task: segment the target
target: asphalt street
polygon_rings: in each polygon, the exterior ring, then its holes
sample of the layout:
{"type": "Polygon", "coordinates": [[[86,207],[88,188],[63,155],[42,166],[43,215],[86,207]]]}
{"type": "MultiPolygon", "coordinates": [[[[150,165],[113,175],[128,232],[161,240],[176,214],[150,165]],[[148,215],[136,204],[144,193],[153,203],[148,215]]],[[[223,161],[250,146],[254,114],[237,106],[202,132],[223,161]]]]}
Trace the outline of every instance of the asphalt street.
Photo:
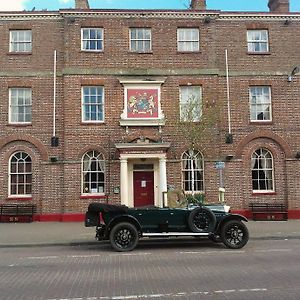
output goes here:
{"type": "Polygon", "coordinates": [[[258,239],[250,240],[246,247],[239,250],[229,250],[221,244],[215,244],[207,240],[176,240],[162,241],[142,241],[137,249],[128,253],[120,253],[112,251],[108,243],[57,246],[4,248],[0,248],[0,283],[1,299],[6,300],[92,300],[179,299],[197,299],[230,300],[254,299],[297,300],[300,295],[300,264],[300,239],[285,239],[258,239]]]}

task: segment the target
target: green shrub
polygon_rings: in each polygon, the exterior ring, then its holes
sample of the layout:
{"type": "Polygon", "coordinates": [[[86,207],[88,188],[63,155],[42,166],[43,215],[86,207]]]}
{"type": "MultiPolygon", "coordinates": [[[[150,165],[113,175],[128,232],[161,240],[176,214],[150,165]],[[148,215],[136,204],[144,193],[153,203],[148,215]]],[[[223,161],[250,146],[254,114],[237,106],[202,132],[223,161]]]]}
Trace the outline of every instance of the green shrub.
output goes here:
{"type": "Polygon", "coordinates": [[[188,203],[197,204],[204,204],[205,200],[205,195],[201,193],[198,193],[193,195],[189,194],[186,197],[186,198],[188,202],[188,203]]]}

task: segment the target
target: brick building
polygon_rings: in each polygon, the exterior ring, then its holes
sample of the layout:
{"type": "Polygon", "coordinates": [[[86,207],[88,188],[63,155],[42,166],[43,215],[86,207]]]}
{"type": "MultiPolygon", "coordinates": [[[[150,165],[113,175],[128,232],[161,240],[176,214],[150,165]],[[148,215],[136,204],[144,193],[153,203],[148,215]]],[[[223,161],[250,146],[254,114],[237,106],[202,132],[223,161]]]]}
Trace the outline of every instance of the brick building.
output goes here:
{"type": "Polygon", "coordinates": [[[290,13],[288,0],[269,0],[270,12],[228,12],[207,10],[205,0],[192,0],[190,10],[110,10],[90,9],[87,0],[77,0],[75,9],[51,11],[0,12],[0,97],[0,203],[34,203],[37,207],[36,220],[79,220],[90,202],[99,201],[137,206],[152,204],[161,206],[164,192],[173,190],[204,194],[207,201],[216,202],[220,185],[226,188],[225,199],[232,209],[247,214],[249,202],[272,202],[288,204],[290,218],[298,218],[300,214],[300,81],[298,74],[300,62],[300,13],[290,13]],[[217,118],[209,135],[200,133],[194,142],[190,143],[190,133],[183,130],[180,124],[189,124],[200,128],[205,115],[213,108],[217,118]],[[191,107],[191,119],[184,121],[185,115],[191,107]]]}

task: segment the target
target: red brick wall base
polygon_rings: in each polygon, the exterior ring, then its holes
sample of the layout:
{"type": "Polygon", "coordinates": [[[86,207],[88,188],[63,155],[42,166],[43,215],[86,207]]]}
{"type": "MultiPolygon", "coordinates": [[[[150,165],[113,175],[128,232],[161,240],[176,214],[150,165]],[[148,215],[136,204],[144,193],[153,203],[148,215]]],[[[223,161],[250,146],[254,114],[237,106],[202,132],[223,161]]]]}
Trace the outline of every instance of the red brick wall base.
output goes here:
{"type": "Polygon", "coordinates": [[[35,215],[33,219],[34,221],[43,222],[84,222],[84,220],[85,214],[81,213],[74,213],[66,214],[51,214],[35,215]]]}
{"type": "MultiPolygon", "coordinates": [[[[33,219],[33,221],[44,222],[84,222],[84,217],[86,216],[82,213],[69,213],[71,214],[65,213],[67,214],[53,214],[35,215],[33,219]]],[[[300,219],[300,210],[289,210],[288,213],[288,219],[300,219]]],[[[240,214],[250,219],[252,219],[252,215],[250,211],[246,210],[232,210],[231,213],[238,214],[240,214]]]]}
{"type": "MultiPolygon", "coordinates": [[[[252,215],[251,211],[247,210],[231,210],[231,213],[238,214],[240,214],[248,218],[248,219],[252,219],[252,215]]],[[[300,219],[300,210],[288,210],[288,219],[300,219]]]]}

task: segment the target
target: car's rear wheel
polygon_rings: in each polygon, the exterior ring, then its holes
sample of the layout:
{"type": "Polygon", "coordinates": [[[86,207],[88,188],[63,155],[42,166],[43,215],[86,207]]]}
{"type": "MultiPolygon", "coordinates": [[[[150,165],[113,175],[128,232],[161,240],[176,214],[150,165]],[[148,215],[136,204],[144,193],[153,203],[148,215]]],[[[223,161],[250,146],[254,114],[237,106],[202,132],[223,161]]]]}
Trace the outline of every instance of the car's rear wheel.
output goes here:
{"type": "Polygon", "coordinates": [[[221,237],[222,241],[226,247],[233,249],[239,249],[245,246],[247,243],[249,239],[249,233],[247,228],[243,222],[236,220],[232,220],[227,222],[226,222],[221,229],[221,237]]]}
{"type": "Polygon", "coordinates": [[[216,224],[216,218],[214,214],[210,209],[203,207],[198,207],[191,211],[191,212],[188,219],[188,224],[191,231],[197,233],[206,233],[213,232],[215,228],[216,224]]]}
{"type": "Polygon", "coordinates": [[[110,233],[110,242],[112,247],[117,251],[123,252],[126,251],[130,251],[132,250],[137,246],[139,237],[138,232],[136,228],[133,224],[126,222],[122,222],[124,223],[119,223],[115,225],[112,229],[110,233]]]}

